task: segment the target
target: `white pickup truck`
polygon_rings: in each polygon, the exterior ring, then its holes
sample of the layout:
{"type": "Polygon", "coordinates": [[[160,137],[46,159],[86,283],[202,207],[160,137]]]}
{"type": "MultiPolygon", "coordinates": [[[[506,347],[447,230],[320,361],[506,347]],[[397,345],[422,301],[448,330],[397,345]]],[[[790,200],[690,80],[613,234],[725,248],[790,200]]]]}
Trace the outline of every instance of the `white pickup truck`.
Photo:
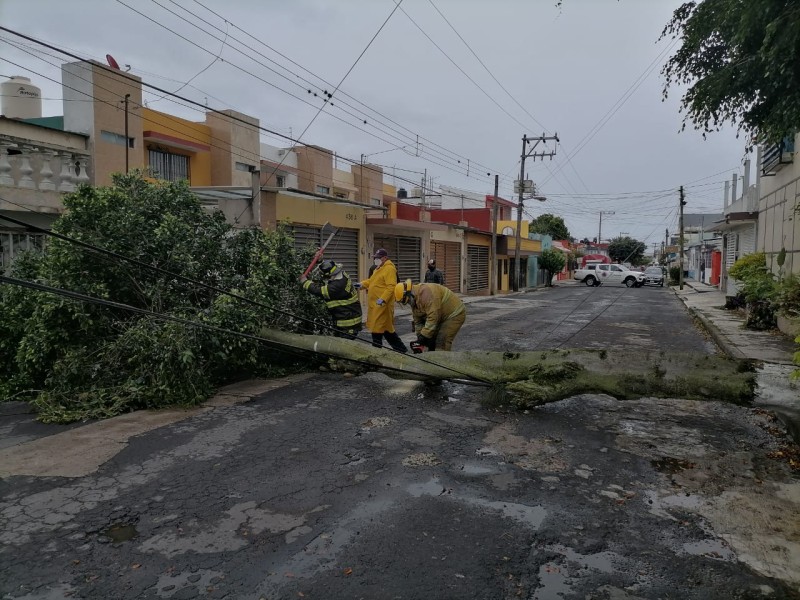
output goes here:
{"type": "Polygon", "coordinates": [[[588,264],[586,267],[575,271],[573,279],[581,281],[588,286],[597,286],[603,284],[623,284],[629,287],[642,287],[646,278],[642,272],[629,270],[625,266],[617,264],[588,264]]]}

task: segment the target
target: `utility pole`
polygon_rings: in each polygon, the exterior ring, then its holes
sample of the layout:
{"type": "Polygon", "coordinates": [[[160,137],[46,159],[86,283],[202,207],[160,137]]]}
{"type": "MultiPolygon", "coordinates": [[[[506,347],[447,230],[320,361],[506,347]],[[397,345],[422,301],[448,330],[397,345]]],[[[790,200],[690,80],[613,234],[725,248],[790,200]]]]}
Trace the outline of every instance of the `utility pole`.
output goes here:
{"type": "Polygon", "coordinates": [[[129,138],[129,99],[131,95],[130,93],[124,95],[124,126],[125,146],[126,150],[125,163],[125,173],[128,174],[129,170],[129,149],[130,145],[129,138]]]}
{"type": "Polygon", "coordinates": [[[546,155],[551,159],[557,153],[554,151],[537,153],[533,152],[539,143],[551,140],[558,142],[560,141],[557,134],[553,136],[547,136],[543,135],[536,138],[529,138],[524,134],[522,140],[522,149],[521,158],[520,177],[517,183],[519,195],[518,199],[515,253],[514,275],[512,287],[513,291],[519,291],[520,285],[520,259],[521,237],[521,223],[522,217],[524,192],[530,192],[534,198],[543,200],[543,198],[536,196],[534,186],[532,181],[529,182],[524,180],[525,168],[525,162],[528,157],[539,158],[543,160],[546,155]],[[533,142],[533,146],[529,150],[527,145],[533,142]]]}
{"type": "Polygon", "coordinates": [[[599,225],[598,236],[597,240],[598,248],[601,243],[602,237],[601,239],[602,225],[602,219],[604,214],[610,216],[615,215],[615,211],[600,211],[600,216],[599,225]]]}
{"type": "Polygon", "coordinates": [[[427,175],[427,167],[423,174],[421,190],[420,197],[421,195],[420,205],[423,211],[425,208],[426,193],[427,175]]]}
{"type": "Polygon", "coordinates": [[[683,186],[680,186],[679,194],[680,200],[679,234],[679,266],[680,270],[679,277],[679,289],[683,291],[684,283],[684,278],[683,276],[684,268],[684,206],[686,202],[684,199],[684,190],[683,186]]]}
{"type": "Polygon", "coordinates": [[[495,174],[494,197],[492,211],[492,236],[490,250],[490,260],[491,264],[490,275],[490,295],[494,295],[496,291],[497,271],[496,246],[497,240],[498,201],[499,183],[499,175],[495,174]]]}

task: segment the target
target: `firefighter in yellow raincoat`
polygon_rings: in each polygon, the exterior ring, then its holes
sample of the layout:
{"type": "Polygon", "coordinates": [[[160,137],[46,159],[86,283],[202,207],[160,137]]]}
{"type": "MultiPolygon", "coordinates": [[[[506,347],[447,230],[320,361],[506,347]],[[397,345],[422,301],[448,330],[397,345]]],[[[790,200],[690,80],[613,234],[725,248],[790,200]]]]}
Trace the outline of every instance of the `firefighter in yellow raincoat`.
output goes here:
{"type": "Polygon", "coordinates": [[[431,283],[424,283],[413,285],[410,279],[396,285],[395,290],[395,299],[402,303],[411,305],[415,332],[417,333],[417,343],[427,347],[428,351],[439,350],[450,351],[455,337],[465,321],[466,315],[466,309],[463,302],[450,290],[442,285],[431,283]]]}
{"type": "Polygon", "coordinates": [[[373,257],[376,268],[371,276],[360,283],[360,287],[366,289],[368,293],[367,327],[371,332],[373,346],[382,347],[383,337],[394,350],[405,353],[409,350],[396,332],[394,326],[394,289],[397,283],[397,272],[395,266],[388,258],[388,252],[384,249],[378,249],[373,257]]]}

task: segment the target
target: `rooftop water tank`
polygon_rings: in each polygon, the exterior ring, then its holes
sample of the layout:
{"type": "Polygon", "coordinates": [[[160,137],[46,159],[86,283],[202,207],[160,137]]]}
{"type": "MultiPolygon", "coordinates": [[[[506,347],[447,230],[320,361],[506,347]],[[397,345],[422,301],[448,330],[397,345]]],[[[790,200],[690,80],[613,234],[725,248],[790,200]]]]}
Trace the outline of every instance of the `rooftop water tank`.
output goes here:
{"type": "Polygon", "coordinates": [[[397,191],[397,198],[400,199],[407,199],[408,195],[407,191],[403,188],[399,188],[397,191]]]}
{"type": "Polygon", "coordinates": [[[42,117],[42,108],[41,89],[31,84],[30,78],[19,76],[12,76],[10,79],[0,84],[0,95],[1,105],[0,114],[8,118],[25,119],[42,117]]]}

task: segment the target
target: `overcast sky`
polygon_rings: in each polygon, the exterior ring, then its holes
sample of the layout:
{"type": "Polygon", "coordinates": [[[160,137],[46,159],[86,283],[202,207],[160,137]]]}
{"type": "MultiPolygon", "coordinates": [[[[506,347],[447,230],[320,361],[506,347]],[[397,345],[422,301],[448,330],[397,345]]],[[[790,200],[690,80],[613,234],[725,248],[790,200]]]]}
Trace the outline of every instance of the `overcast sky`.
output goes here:
{"type": "MultiPolygon", "coordinates": [[[[297,0],[291,1],[219,0],[0,0],[0,24],[101,61],[108,52],[147,82],[174,91],[191,79],[178,93],[214,108],[232,108],[259,118],[263,126],[296,138],[306,129],[321,104],[321,90],[331,92],[366,49],[331,102],[302,136],[302,142],[320,145],[359,161],[362,154],[406,179],[417,181],[426,167],[435,184],[492,194],[494,173],[501,174],[501,195],[511,199],[513,179],[518,178],[522,136],[558,135],[562,143],[541,144],[535,151],[557,151],[554,160],[526,162],[526,170],[547,201],[525,203],[532,217],[547,212],[562,216],[574,237],[597,237],[600,211],[614,211],[603,216],[603,239],[626,233],[649,244],[662,241],[665,228],[677,229],[677,186],[687,185],[687,212],[722,212],[722,181],[741,171],[745,141],[729,129],[704,137],[690,128],[680,133],[679,89],[663,102],[660,68],[675,46],[657,39],[679,0],[565,0],[559,9],[553,0],[404,0],[368,48],[368,44],[395,7],[393,0],[297,0]]],[[[0,76],[27,75],[43,89],[45,115],[63,114],[60,85],[60,68],[49,64],[72,61],[20,50],[1,40],[20,41],[2,31],[0,35],[0,76]]],[[[201,113],[146,92],[151,108],[202,121],[201,113]]],[[[261,141],[280,146],[290,145],[287,141],[265,134],[261,141]]],[[[411,187],[411,183],[396,178],[397,186],[411,187]]]]}

